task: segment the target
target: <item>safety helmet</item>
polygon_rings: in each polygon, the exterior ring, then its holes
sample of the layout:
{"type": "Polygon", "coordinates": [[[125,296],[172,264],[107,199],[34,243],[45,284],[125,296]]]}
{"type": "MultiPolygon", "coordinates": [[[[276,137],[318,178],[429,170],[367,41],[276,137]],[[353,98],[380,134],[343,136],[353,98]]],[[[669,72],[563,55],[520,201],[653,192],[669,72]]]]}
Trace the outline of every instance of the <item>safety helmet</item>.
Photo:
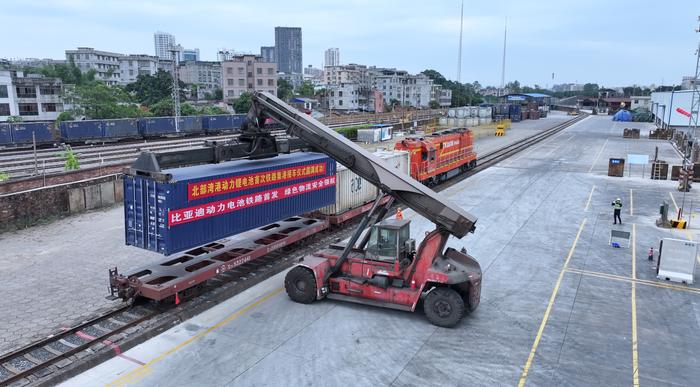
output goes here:
{"type": "Polygon", "coordinates": [[[621,202],[621,200],[622,199],[618,198],[614,201],[619,202],[621,202]]]}

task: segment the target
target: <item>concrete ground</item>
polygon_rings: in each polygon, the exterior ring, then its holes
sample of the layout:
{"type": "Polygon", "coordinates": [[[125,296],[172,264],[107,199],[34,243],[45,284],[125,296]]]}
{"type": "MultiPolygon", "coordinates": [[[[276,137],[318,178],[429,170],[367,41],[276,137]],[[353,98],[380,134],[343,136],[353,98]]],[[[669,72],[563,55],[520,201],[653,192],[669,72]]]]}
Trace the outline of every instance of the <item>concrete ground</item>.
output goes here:
{"type": "MultiPolygon", "coordinates": [[[[128,272],[138,267],[165,259],[162,255],[125,245],[123,226],[123,206],[81,214],[16,232],[0,233],[0,240],[4,253],[0,258],[0,280],[1,286],[0,307],[0,354],[6,353],[53,333],[65,326],[70,326],[118,305],[119,301],[109,301],[104,298],[108,292],[108,269],[116,266],[123,272],[128,272]]],[[[506,137],[485,137],[477,140],[476,147],[479,152],[486,152],[553,126],[567,118],[561,114],[555,114],[545,119],[516,123],[506,137]]]]}
{"type": "MultiPolygon", "coordinates": [[[[607,117],[590,117],[519,155],[462,182],[444,191],[454,202],[479,217],[476,233],[461,240],[450,239],[450,246],[465,247],[480,261],[484,274],[481,306],[452,330],[429,325],[422,311],[410,313],[326,300],[304,305],[291,302],[282,291],[283,273],[127,352],[127,357],[113,359],[64,383],[68,386],[105,384],[153,386],[208,385],[215,386],[340,385],[445,386],[483,385],[584,386],[652,385],[657,386],[691,386],[700,381],[700,361],[696,355],[700,337],[696,334],[700,318],[700,285],[680,285],[655,279],[655,265],[647,260],[646,251],[665,237],[697,240],[700,226],[692,219],[689,230],[658,229],[654,224],[660,203],[665,200],[681,206],[683,195],[676,190],[676,182],[651,180],[635,167],[627,177],[607,177],[607,164],[609,157],[626,157],[627,153],[652,154],[657,146],[662,159],[675,163],[681,161],[666,141],[621,139],[622,128],[646,124],[614,123],[607,117]],[[612,248],[607,241],[612,228],[631,232],[631,247],[612,248]],[[619,196],[623,200],[622,226],[613,226],[610,202],[619,196]]],[[[412,218],[412,234],[417,238],[432,227],[429,222],[406,211],[404,216],[412,218]]],[[[698,190],[686,194],[685,202],[699,202],[698,190]]]]}

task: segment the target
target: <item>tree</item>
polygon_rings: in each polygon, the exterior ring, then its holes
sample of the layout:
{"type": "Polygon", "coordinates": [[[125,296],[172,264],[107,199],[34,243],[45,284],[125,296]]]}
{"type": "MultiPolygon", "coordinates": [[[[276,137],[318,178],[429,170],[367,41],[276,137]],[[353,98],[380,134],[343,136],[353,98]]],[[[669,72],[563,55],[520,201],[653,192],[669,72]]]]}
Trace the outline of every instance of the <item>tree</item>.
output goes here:
{"type": "Polygon", "coordinates": [[[7,122],[9,123],[13,123],[22,122],[22,117],[20,116],[10,116],[7,118],[7,122]]]}
{"type": "Polygon", "coordinates": [[[432,109],[439,109],[440,107],[440,105],[438,101],[432,100],[429,103],[429,107],[432,109]]]}
{"type": "MultiPolygon", "coordinates": [[[[282,78],[278,80],[277,97],[285,101],[292,97],[293,93],[293,85],[288,81],[282,78]]],[[[235,110],[238,111],[238,109],[235,110]]]]}
{"type": "Polygon", "coordinates": [[[463,84],[446,79],[445,77],[435,70],[426,70],[421,72],[432,79],[435,84],[441,85],[444,89],[448,89],[452,91],[452,98],[451,105],[454,107],[483,103],[483,97],[479,92],[481,85],[477,82],[463,84]]]}
{"type": "Polygon", "coordinates": [[[215,100],[223,100],[223,91],[221,88],[217,87],[214,91],[214,92],[213,96],[215,100]]]}
{"type": "Polygon", "coordinates": [[[228,112],[224,109],[217,106],[204,106],[198,110],[198,114],[203,115],[213,115],[228,114],[228,112]]]}
{"type": "Polygon", "coordinates": [[[582,92],[584,96],[589,97],[598,97],[598,93],[600,89],[599,85],[595,83],[587,83],[583,85],[583,90],[582,92]]]}
{"type": "Polygon", "coordinates": [[[298,94],[304,97],[308,97],[310,98],[314,96],[314,88],[313,84],[309,81],[304,81],[298,90],[298,94]]]}
{"type": "Polygon", "coordinates": [[[66,64],[53,64],[37,68],[28,68],[24,70],[29,73],[37,73],[49,77],[53,77],[61,79],[64,84],[83,85],[95,81],[96,71],[97,70],[91,69],[84,73],[76,66],[72,60],[66,64]]]}
{"type": "MultiPolygon", "coordinates": [[[[134,95],[138,102],[149,107],[160,102],[165,98],[171,98],[172,92],[172,78],[171,74],[163,70],[159,70],[155,75],[138,75],[136,82],[126,85],[126,91],[134,95]]],[[[185,99],[185,84],[179,81],[180,99],[185,99]]]]}
{"type": "Polygon", "coordinates": [[[248,112],[252,104],[252,95],[248,92],[244,92],[237,98],[233,102],[233,106],[236,113],[243,113],[248,112]]]}
{"type": "Polygon", "coordinates": [[[510,82],[505,85],[505,88],[511,92],[509,93],[520,93],[522,92],[521,87],[519,81],[515,80],[515,81],[510,82]]]}
{"type": "Polygon", "coordinates": [[[71,121],[75,119],[75,118],[72,111],[64,111],[59,114],[56,119],[56,124],[57,124],[64,121],[71,121]]]}

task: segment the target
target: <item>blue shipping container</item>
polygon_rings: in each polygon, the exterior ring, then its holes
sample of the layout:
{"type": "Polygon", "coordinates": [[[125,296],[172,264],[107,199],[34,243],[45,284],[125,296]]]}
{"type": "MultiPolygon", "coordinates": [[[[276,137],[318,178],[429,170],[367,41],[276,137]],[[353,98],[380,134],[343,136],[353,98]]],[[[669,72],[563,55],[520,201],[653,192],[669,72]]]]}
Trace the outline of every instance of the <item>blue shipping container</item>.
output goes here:
{"type": "Polygon", "coordinates": [[[315,210],[335,202],[335,161],[320,153],[292,153],[268,159],[235,161],[174,169],[163,171],[173,177],[166,182],[160,182],[141,176],[124,176],[125,239],[127,244],[168,255],[272,223],[287,218],[315,210]]]}
{"type": "Polygon", "coordinates": [[[86,120],[84,121],[64,121],[59,124],[61,139],[65,141],[80,141],[92,139],[99,139],[103,137],[103,126],[101,120],[86,120]]]}
{"type": "Polygon", "coordinates": [[[178,131],[185,133],[203,133],[202,125],[202,121],[200,116],[185,116],[179,118],[178,123],[178,131]]]}
{"type": "Polygon", "coordinates": [[[136,119],[116,119],[112,120],[103,120],[103,131],[105,139],[131,138],[135,138],[139,137],[138,124],[136,119]]]}
{"type": "Polygon", "coordinates": [[[208,133],[219,133],[225,131],[229,131],[235,128],[234,123],[234,115],[212,115],[208,116],[202,116],[202,123],[204,130],[208,133]]]}
{"type": "Polygon", "coordinates": [[[512,116],[516,115],[520,115],[521,111],[521,106],[518,104],[512,104],[510,105],[509,106],[509,114],[512,116]]]}
{"type": "Polygon", "coordinates": [[[166,134],[172,134],[176,133],[175,128],[174,121],[173,117],[157,117],[153,118],[143,118],[139,119],[138,123],[139,131],[142,136],[147,137],[158,136],[166,134]]]}
{"type": "Polygon", "coordinates": [[[35,136],[36,144],[54,142],[54,137],[53,132],[55,131],[55,127],[54,123],[44,122],[38,122],[34,123],[17,123],[11,124],[13,143],[18,144],[33,144],[33,133],[35,136]]]}
{"type": "Polygon", "coordinates": [[[12,137],[10,124],[6,123],[0,123],[0,145],[4,146],[7,145],[11,145],[12,143],[12,137]]]}

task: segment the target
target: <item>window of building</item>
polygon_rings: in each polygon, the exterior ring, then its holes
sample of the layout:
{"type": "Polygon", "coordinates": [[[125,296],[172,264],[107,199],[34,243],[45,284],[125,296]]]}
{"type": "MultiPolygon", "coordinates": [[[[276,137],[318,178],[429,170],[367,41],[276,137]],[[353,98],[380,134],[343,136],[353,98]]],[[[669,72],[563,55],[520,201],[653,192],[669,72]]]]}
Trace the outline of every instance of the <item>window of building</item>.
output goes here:
{"type": "Polygon", "coordinates": [[[58,111],[57,106],[57,104],[53,103],[46,103],[41,105],[44,112],[56,112],[58,111]]]}
{"type": "Polygon", "coordinates": [[[239,79],[238,81],[238,85],[242,87],[245,85],[245,80],[243,79],[239,79]]]}
{"type": "Polygon", "coordinates": [[[251,83],[248,84],[248,89],[253,89],[253,84],[251,83]]]}
{"type": "Polygon", "coordinates": [[[22,116],[34,116],[39,114],[38,107],[39,106],[35,103],[22,103],[18,104],[19,111],[19,115],[22,116]]]}
{"type": "Polygon", "coordinates": [[[253,73],[251,72],[247,72],[247,76],[248,78],[252,78],[253,77],[253,73]]]}
{"type": "Polygon", "coordinates": [[[634,100],[634,103],[637,104],[639,103],[639,100],[634,100]]]}
{"type": "Polygon", "coordinates": [[[0,85],[0,98],[8,98],[8,90],[7,85],[0,85]]]}
{"type": "Polygon", "coordinates": [[[340,107],[341,106],[343,105],[343,100],[342,99],[338,101],[340,102],[338,103],[340,107]]]}
{"type": "Polygon", "coordinates": [[[233,86],[234,84],[234,80],[232,79],[228,79],[227,81],[227,85],[229,86],[233,86]]]}
{"type": "Polygon", "coordinates": [[[262,79],[257,79],[257,86],[262,86],[263,84],[262,79]]]}
{"type": "Polygon", "coordinates": [[[244,68],[242,67],[238,67],[238,73],[240,74],[244,74],[244,68]]]}
{"type": "Polygon", "coordinates": [[[233,97],[235,95],[233,90],[228,90],[227,92],[227,96],[229,97],[233,97]]]}
{"type": "Polygon", "coordinates": [[[272,79],[268,79],[267,85],[270,86],[274,86],[274,80],[272,79]]]}
{"type": "Polygon", "coordinates": [[[233,74],[233,68],[229,67],[228,69],[227,67],[227,74],[233,74]]]}
{"type": "Polygon", "coordinates": [[[10,114],[10,105],[8,104],[0,104],[0,116],[9,116],[10,114]]]}
{"type": "Polygon", "coordinates": [[[269,75],[273,75],[273,67],[272,69],[271,67],[267,69],[267,74],[269,75]]]}
{"type": "Polygon", "coordinates": [[[16,86],[17,97],[20,98],[36,98],[36,89],[33,87],[24,87],[18,86],[17,88],[16,86]]]}
{"type": "Polygon", "coordinates": [[[258,75],[262,75],[262,68],[257,68],[256,70],[256,74],[258,75]]]}
{"type": "Polygon", "coordinates": [[[338,92],[338,97],[343,97],[343,92],[341,91],[338,92]]]}

